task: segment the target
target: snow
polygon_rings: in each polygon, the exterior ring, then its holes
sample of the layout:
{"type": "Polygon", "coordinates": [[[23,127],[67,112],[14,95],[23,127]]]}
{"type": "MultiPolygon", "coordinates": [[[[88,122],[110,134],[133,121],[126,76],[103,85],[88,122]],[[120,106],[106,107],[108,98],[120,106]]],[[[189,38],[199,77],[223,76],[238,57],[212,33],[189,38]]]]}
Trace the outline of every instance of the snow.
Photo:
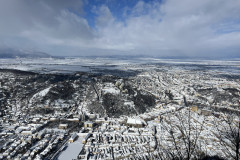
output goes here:
{"type": "Polygon", "coordinates": [[[82,143],[83,137],[79,137],[76,141],[72,143],[68,143],[68,148],[67,146],[66,150],[63,151],[58,158],[58,160],[66,160],[77,159],[78,154],[79,154],[83,147],[83,144],[82,143]]]}
{"type": "Polygon", "coordinates": [[[127,123],[130,124],[141,124],[139,125],[144,124],[145,124],[144,120],[140,119],[130,118],[128,118],[127,123]]]}
{"type": "Polygon", "coordinates": [[[115,88],[104,88],[103,90],[104,94],[108,93],[115,94],[119,94],[120,92],[120,90],[118,90],[115,88]]]}
{"type": "Polygon", "coordinates": [[[103,88],[103,92],[104,94],[108,93],[115,94],[120,94],[120,90],[117,88],[111,83],[107,83],[105,87],[103,88]]]}
{"type": "MultiPolygon", "coordinates": [[[[74,58],[69,57],[61,59],[55,58],[41,58],[33,59],[29,58],[7,59],[0,59],[0,69],[14,69],[26,71],[35,71],[43,73],[72,73],[78,71],[88,71],[99,72],[94,69],[101,69],[99,70],[109,69],[132,70],[137,70],[143,68],[135,66],[136,65],[155,63],[179,64],[187,64],[210,65],[213,70],[216,68],[216,65],[225,66],[232,66],[238,69],[229,68],[231,69],[224,68],[222,71],[234,73],[239,73],[239,70],[238,70],[240,62],[239,59],[231,60],[214,60],[216,61],[210,60],[196,60],[170,59],[143,58],[124,59],[112,58],[88,58],[84,57],[74,58]]],[[[157,66],[152,66],[148,65],[148,68],[151,69],[155,68],[157,66]]]]}
{"type": "Polygon", "coordinates": [[[129,102],[124,102],[124,105],[134,107],[135,106],[133,101],[127,101],[129,102]]]}
{"type": "Polygon", "coordinates": [[[40,91],[38,95],[42,97],[46,95],[49,91],[51,87],[49,87],[45,89],[41,91],[40,91]]]}
{"type": "Polygon", "coordinates": [[[49,91],[51,87],[47,87],[49,88],[43,89],[43,90],[39,92],[34,95],[33,96],[30,100],[30,103],[32,103],[33,99],[35,99],[37,97],[44,97],[49,91]]]}

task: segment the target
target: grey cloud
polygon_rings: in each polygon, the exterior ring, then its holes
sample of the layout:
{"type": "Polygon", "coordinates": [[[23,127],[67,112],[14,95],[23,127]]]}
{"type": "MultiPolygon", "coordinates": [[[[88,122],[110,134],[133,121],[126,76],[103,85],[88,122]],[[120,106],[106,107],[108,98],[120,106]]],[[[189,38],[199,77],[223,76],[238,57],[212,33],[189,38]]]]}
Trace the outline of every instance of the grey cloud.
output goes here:
{"type": "MultiPolygon", "coordinates": [[[[21,39],[25,41],[32,41],[29,45],[35,46],[39,49],[44,42],[64,42],[69,39],[73,39],[77,38],[80,42],[82,40],[86,41],[94,37],[94,33],[88,25],[87,21],[80,16],[83,12],[82,8],[83,2],[80,0],[43,0],[39,1],[25,0],[0,0],[0,36],[8,38],[0,38],[0,43],[5,44],[12,43],[16,41],[16,39],[21,39]]],[[[17,41],[14,46],[18,46],[17,41]]]]}
{"type": "Polygon", "coordinates": [[[155,2],[146,4],[145,2],[140,2],[131,10],[132,14],[126,19],[126,24],[122,24],[122,22],[116,22],[110,26],[103,28],[105,34],[103,35],[102,42],[106,47],[122,50],[126,50],[130,53],[132,52],[142,54],[169,55],[183,55],[181,54],[192,56],[210,55],[221,56],[225,53],[225,56],[232,54],[239,54],[237,49],[240,44],[240,39],[239,34],[240,30],[236,30],[232,33],[221,32],[221,27],[219,31],[219,26],[224,24],[226,28],[238,28],[239,23],[233,23],[233,21],[240,21],[240,1],[231,0],[227,1],[221,0],[205,0],[199,1],[185,0],[181,1],[177,0],[167,0],[164,4],[155,2]],[[149,8],[148,11],[146,14],[146,8],[149,8]],[[229,52],[222,52],[227,50],[227,47],[229,52]]]}
{"type": "Polygon", "coordinates": [[[101,26],[99,27],[110,25],[112,22],[113,24],[114,18],[110,10],[106,5],[103,5],[101,6],[95,10],[96,14],[98,15],[96,19],[97,26],[101,26]]]}
{"type": "Polygon", "coordinates": [[[89,26],[87,20],[80,16],[83,14],[82,6],[84,5],[83,1],[73,0],[43,0],[39,1],[25,0],[0,0],[0,43],[10,46],[21,47],[25,48],[30,47],[40,49],[55,54],[61,54],[68,53],[76,55],[95,54],[140,54],[165,56],[170,55],[178,56],[182,55],[187,56],[210,56],[221,56],[236,55],[240,56],[239,51],[240,47],[240,9],[240,1],[234,0],[203,0],[199,1],[187,0],[165,0],[164,2],[154,1],[149,2],[139,1],[132,9],[126,8],[123,12],[124,21],[119,21],[118,18],[114,17],[107,5],[97,6],[93,7],[93,11],[97,14],[96,21],[96,25],[94,29],[89,26]]]}

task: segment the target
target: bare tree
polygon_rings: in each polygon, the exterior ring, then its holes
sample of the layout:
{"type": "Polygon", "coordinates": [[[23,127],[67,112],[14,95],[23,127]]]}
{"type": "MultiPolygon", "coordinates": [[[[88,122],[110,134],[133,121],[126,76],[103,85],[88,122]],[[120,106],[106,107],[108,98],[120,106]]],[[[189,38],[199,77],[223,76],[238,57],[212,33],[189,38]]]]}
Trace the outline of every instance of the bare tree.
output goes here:
{"type": "MultiPolygon", "coordinates": [[[[193,118],[192,116],[192,112],[186,101],[185,97],[184,100],[186,107],[185,109],[178,111],[167,116],[166,117],[165,122],[162,123],[162,127],[164,134],[168,136],[167,137],[168,144],[161,144],[161,139],[158,144],[160,145],[159,150],[165,155],[161,158],[164,159],[175,159],[180,160],[185,159],[189,160],[194,158],[199,159],[202,155],[203,151],[201,149],[201,144],[199,140],[199,138],[203,129],[205,123],[205,119],[201,120],[201,121],[193,118]],[[183,111],[185,110],[186,112],[183,111]]],[[[166,139],[166,137],[162,139],[166,139]]]]}
{"type": "Polygon", "coordinates": [[[238,113],[232,113],[228,114],[226,113],[221,117],[222,118],[215,121],[215,127],[217,131],[216,135],[219,140],[221,145],[225,148],[225,152],[226,156],[233,158],[231,159],[239,160],[240,158],[240,114],[238,113]],[[218,123],[220,120],[221,124],[218,123]]]}

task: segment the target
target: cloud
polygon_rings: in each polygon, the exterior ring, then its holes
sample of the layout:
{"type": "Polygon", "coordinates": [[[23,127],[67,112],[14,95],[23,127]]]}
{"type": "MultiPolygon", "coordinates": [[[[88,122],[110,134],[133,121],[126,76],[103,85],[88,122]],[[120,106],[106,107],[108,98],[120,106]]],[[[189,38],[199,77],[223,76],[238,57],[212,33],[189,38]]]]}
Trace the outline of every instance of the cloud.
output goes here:
{"type": "Polygon", "coordinates": [[[155,0],[149,1],[137,1],[130,9],[129,6],[122,8],[122,12],[115,14],[113,6],[108,6],[108,4],[118,4],[113,2],[97,3],[88,11],[83,10],[84,5],[88,5],[87,1],[75,0],[44,0],[40,1],[22,0],[10,0],[8,1],[0,0],[0,17],[2,21],[0,23],[0,43],[10,46],[17,47],[31,47],[56,54],[87,55],[92,54],[96,55],[111,54],[138,54],[166,56],[170,55],[175,56],[223,56],[227,57],[232,55],[240,57],[239,51],[240,47],[240,1],[234,0],[204,0],[200,1],[184,0],[171,0],[159,1],[155,0]],[[86,12],[96,15],[94,20],[96,26],[88,26],[89,19],[83,17],[86,12]]]}
{"type": "MultiPolygon", "coordinates": [[[[42,25],[50,27],[55,27],[59,25],[57,18],[62,15],[61,14],[62,11],[68,9],[66,8],[71,8],[80,11],[82,11],[75,6],[79,6],[80,9],[81,7],[81,1],[76,1],[72,0],[68,1],[70,3],[66,3],[66,1],[62,0],[56,1],[58,0],[43,0],[39,1],[23,0],[10,0],[8,1],[0,0],[0,11],[1,21],[1,31],[4,31],[4,29],[9,29],[9,31],[17,32],[31,28],[36,27],[36,25],[40,23],[42,25]],[[19,24],[16,26],[14,25],[19,24]]],[[[10,33],[12,32],[8,32],[8,34],[10,33]]]]}
{"type": "Polygon", "coordinates": [[[71,45],[71,42],[77,39],[77,41],[81,41],[82,46],[90,40],[88,39],[93,39],[94,33],[89,26],[86,19],[82,18],[81,14],[83,14],[82,5],[83,5],[82,1],[74,0],[43,0],[39,1],[23,0],[10,0],[8,1],[0,0],[0,33],[1,37],[0,42],[2,45],[6,45],[10,47],[19,47],[22,45],[26,47],[32,47],[40,50],[43,46],[56,47],[56,45],[62,45],[66,42],[66,45],[71,45]],[[29,43],[29,46],[26,44],[29,43]]]}
{"type": "Polygon", "coordinates": [[[95,11],[97,15],[100,15],[96,18],[96,22],[97,26],[104,26],[111,25],[112,22],[113,24],[114,18],[110,10],[106,5],[103,5],[101,6],[95,11]]]}
{"type": "Polygon", "coordinates": [[[188,56],[227,56],[232,54],[240,56],[240,53],[237,53],[240,45],[239,35],[240,31],[239,25],[240,21],[240,10],[238,9],[240,6],[240,1],[230,0],[231,1],[217,0],[209,0],[197,1],[185,0],[181,1],[175,0],[166,0],[165,3],[152,2],[148,3],[141,1],[137,3],[126,20],[126,23],[120,22],[116,22],[111,26],[103,28],[105,35],[103,35],[105,41],[103,42],[107,47],[111,47],[117,50],[125,49],[129,51],[129,53],[140,54],[167,55],[179,55],[177,54],[188,56]],[[227,28],[231,31],[226,32],[227,28]]]}

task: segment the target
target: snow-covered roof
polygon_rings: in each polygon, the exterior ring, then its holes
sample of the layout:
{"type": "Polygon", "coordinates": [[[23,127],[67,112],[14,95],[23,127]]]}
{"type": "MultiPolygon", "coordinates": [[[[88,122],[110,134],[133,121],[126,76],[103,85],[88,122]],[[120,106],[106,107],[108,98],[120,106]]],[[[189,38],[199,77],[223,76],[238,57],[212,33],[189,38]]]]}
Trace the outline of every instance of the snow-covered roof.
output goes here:
{"type": "Polygon", "coordinates": [[[133,124],[140,125],[145,124],[145,121],[141,119],[132,118],[128,118],[127,123],[128,124],[133,124]]]}

